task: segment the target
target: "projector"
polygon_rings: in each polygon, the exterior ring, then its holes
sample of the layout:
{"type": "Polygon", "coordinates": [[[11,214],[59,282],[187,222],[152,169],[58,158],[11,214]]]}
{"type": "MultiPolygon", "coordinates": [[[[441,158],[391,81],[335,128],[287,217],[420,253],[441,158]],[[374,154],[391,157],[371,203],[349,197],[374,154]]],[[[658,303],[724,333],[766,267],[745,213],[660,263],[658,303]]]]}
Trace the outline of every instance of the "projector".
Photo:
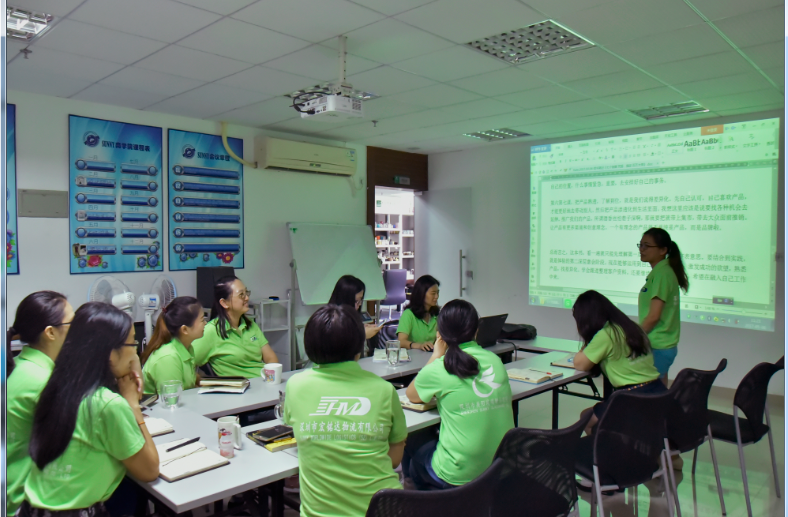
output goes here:
{"type": "Polygon", "coordinates": [[[328,94],[310,100],[300,105],[301,111],[300,115],[302,119],[309,119],[317,121],[336,122],[363,117],[363,109],[362,100],[358,98],[353,98],[337,94],[328,94]]]}

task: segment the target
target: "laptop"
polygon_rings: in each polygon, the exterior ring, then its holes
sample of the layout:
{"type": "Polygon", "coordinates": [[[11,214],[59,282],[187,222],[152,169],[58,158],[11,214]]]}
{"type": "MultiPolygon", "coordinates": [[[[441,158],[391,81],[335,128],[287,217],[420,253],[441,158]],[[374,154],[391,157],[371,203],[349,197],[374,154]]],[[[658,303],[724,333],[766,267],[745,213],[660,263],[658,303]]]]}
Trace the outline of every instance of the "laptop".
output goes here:
{"type": "Polygon", "coordinates": [[[477,333],[476,342],[483,347],[489,347],[495,345],[500,336],[503,326],[509,314],[503,314],[501,315],[491,316],[480,318],[479,323],[479,327],[477,333]]]}

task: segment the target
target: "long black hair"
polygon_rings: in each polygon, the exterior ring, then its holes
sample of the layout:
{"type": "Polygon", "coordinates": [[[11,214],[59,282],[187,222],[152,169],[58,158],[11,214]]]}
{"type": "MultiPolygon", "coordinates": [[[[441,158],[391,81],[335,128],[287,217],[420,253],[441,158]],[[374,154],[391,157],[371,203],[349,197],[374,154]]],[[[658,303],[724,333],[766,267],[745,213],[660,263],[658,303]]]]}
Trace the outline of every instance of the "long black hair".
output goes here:
{"type": "Polygon", "coordinates": [[[39,340],[41,335],[48,326],[56,327],[62,324],[66,299],[65,295],[52,291],[39,291],[26,296],[17,307],[14,323],[7,331],[6,351],[7,355],[7,375],[10,375],[14,368],[14,362],[12,357],[10,345],[13,338],[18,335],[21,341],[30,345],[35,345],[39,340]]]}
{"type": "Polygon", "coordinates": [[[365,333],[360,314],[354,309],[346,305],[338,305],[330,304],[319,308],[309,319],[304,330],[304,343],[305,351],[310,360],[319,365],[350,361],[354,360],[355,356],[363,352],[365,340],[365,333]]]}
{"type": "MultiPolygon", "coordinates": [[[[440,286],[440,281],[429,275],[423,275],[417,279],[411,291],[409,308],[417,318],[422,319],[428,312],[424,305],[424,299],[428,290],[435,285],[440,286]]],[[[438,315],[440,308],[436,306],[430,309],[429,313],[434,316],[438,315]]]]}
{"type": "Polygon", "coordinates": [[[110,367],[110,353],[124,346],[132,328],[132,319],[128,314],[109,304],[98,302],[88,302],[80,307],[76,312],[62,349],[56,360],[53,372],[42,392],[35,410],[29,448],[30,456],[40,470],[63,454],[74,434],[80,403],[87,398],[89,404],[96,390],[103,387],[117,393],[118,385],[110,367]]]}
{"type": "Polygon", "coordinates": [[[150,355],[157,350],[164,344],[168,343],[179,336],[180,328],[183,326],[191,327],[195,321],[202,313],[202,306],[198,299],[187,296],[176,298],[161,311],[149,343],[147,345],[141,356],[141,364],[145,364],[150,355]]]}
{"type": "Polygon", "coordinates": [[[477,311],[471,303],[461,299],[456,299],[449,302],[443,307],[438,316],[437,327],[441,337],[448,345],[444,360],[444,365],[448,373],[464,379],[479,374],[479,365],[476,359],[460,349],[459,345],[474,340],[479,326],[479,317],[477,311]]]}
{"type": "Polygon", "coordinates": [[[631,352],[625,355],[632,359],[650,354],[651,349],[649,340],[643,329],[628,317],[607,298],[597,291],[589,290],[578,296],[573,307],[573,316],[576,322],[578,333],[586,346],[605,325],[609,324],[610,331],[618,349],[615,353],[616,358],[620,357],[624,345],[628,346],[631,352]]]}
{"type": "Polygon", "coordinates": [[[656,245],[661,248],[668,248],[667,256],[669,263],[677,278],[680,288],[686,293],[689,287],[689,280],[684,267],[678,245],[672,240],[668,232],[661,228],[652,227],[643,234],[645,236],[647,235],[652,237],[656,245]]]}
{"type": "MultiPolygon", "coordinates": [[[[217,280],[214,286],[214,299],[210,317],[211,320],[218,319],[216,326],[217,333],[221,336],[222,339],[227,339],[228,335],[228,330],[229,320],[227,311],[221,304],[222,299],[229,301],[234,294],[232,288],[232,283],[240,279],[233,275],[228,275],[217,280]]],[[[241,315],[241,319],[247,326],[251,326],[251,322],[245,315],[241,315]]]]}
{"type": "MultiPolygon", "coordinates": [[[[358,293],[366,290],[364,282],[356,277],[351,275],[343,275],[337,282],[329,300],[329,304],[340,305],[347,305],[355,309],[355,297],[358,293]]],[[[359,306],[359,311],[362,309],[359,306]]]]}

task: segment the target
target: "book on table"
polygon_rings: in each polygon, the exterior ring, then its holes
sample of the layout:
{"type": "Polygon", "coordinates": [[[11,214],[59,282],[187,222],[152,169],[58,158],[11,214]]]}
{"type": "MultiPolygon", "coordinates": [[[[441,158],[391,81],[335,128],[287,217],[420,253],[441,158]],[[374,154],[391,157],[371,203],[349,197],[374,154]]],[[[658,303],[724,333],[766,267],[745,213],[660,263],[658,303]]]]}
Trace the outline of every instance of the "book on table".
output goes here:
{"type": "Polygon", "coordinates": [[[535,384],[539,384],[551,380],[564,376],[562,372],[558,372],[554,370],[548,370],[533,368],[525,368],[523,369],[511,369],[507,371],[509,379],[517,381],[535,384]]]}
{"type": "Polygon", "coordinates": [[[151,417],[143,415],[144,417],[144,421],[149,432],[152,437],[166,434],[174,432],[174,428],[170,423],[163,419],[159,418],[151,417]]]}
{"type": "Polygon", "coordinates": [[[185,438],[156,446],[158,452],[160,464],[159,472],[161,477],[167,481],[172,482],[223,466],[229,464],[228,460],[217,453],[206,448],[204,444],[200,442],[190,443],[167,453],[167,449],[189,440],[185,438]]]}
{"type": "Polygon", "coordinates": [[[555,366],[565,368],[575,369],[574,362],[573,362],[575,354],[571,353],[558,360],[550,362],[552,366],[555,366]]]}
{"type": "MultiPolygon", "coordinates": [[[[375,349],[373,356],[373,362],[387,362],[387,350],[383,349],[375,349]]],[[[408,349],[404,349],[400,348],[400,362],[410,362],[411,358],[408,349]]]]}
{"type": "Polygon", "coordinates": [[[216,376],[212,377],[205,377],[200,380],[200,388],[198,393],[233,393],[238,394],[243,393],[250,387],[250,380],[244,377],[221,377],[216,376]]]}
{"type": "Polygon", "coordinates": [[[419,404],[420,403],[414,403],[409,400],[407,396],[401,395],[400,397],[400,401],[402,408],[417,412],[425,412],[437,408],[437,400],[434,398],[428,402],[419,404]]]}

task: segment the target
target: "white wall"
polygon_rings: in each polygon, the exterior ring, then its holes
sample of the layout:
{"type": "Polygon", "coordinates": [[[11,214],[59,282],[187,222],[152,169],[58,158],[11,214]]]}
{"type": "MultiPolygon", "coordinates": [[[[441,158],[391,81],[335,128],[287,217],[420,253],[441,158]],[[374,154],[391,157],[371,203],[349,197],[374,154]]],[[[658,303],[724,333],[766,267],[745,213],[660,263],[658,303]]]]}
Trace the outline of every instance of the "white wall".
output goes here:
{"type": "MultiPolygon", "coordinates": [[[[245,268],[236,273],[253,292],[252,298],[284,297],[290,285],[290,245],[285,226],[286,222],[312,222],[366,224],[366,147],[349,145],[357,150],[358,160],[357,182],[363,182],[363,188],[354,192],[349,180],[334,176],[253,169],[246,166],[244,173],[245,229],[245,268]]],[[[19,92],[8,91],[8,102],[17,105],[17,184],[20,189],[68,190],[68,115],[72,114],[162,127],[166,160],[167,128],[216,134],[221,130],[217,122],[19,92]]],[[[16,308],[23,297],[36,290],[49,289],[65,293],[75,307],[86,301],[88,288],[98,275],[70,275],[69,270],[69,219],[19,218],[19,242],[20,274],[8,277],[7,295],[8,325],[12,324],[16,308]]],[[[286,134],[278,134],[248,127],[229,126],[228,135],[244,139],[244,158],[252,162],[254,136],[265,134],[289,139],[341,146],[345,144],[286,134]]],[[[149,288],[160,272],[116,274],[138,295],[149,288]]],[[[173,277],[180,295],[194,295],[196,291],[196,275],[194,271],[169,273],[166,257],[163,273],[173,277]]],[[[138,309],[134,318],[141,321],[143,314],[138,309]]]]}
{"type": "MultiPolygon", "coordinates": [[[[545,143],[645,132],[653,130],[643,128],[624,131],[577,136],[547,141],[515,143],[481,146],[470,150],[429,155],[430,194],[449,189],[471,188],[472,244],[474,279],[468,282],[468,298],[484,314],[509,313],[509,322],[530,323],[537,327],[539,335],[570,339],[578,339],[571,311],[528,305],[529,235],[530,146],[545,143]]],[[[713,369],[722,357],[728,358],[728,367],[718,378],[716,385],[734,389],[745,373],[757,363],[765,361],[774,362],[784,354],[784,265],[781,261],[778,268],[776,296],[777,300],[775,332],[765,332],[683,323],[678,357],[671,371],[671,378],[683,367],[713,369]]],[[[782,117],[782,112],[769,112],[717,119],[706,119],[662,126],[653,129],[657,131],[772,117],[782,117]]],[[[780,150],[780,165],[778,250],[784,251],[784,149],[780,150]]],[[[770,384],[770,393],[784,394],[784,373],[778,373],[770,384]]],[[[418,248],[431,254],[435,247],[445,245],[445,240],[431,241],[418,248]]],[[[427,208],[418,213],[418,218],[431,217],[427,208]]],[[[452,292],[443,297],[444,303],[457,295],[452,292]]],[[[428,273],[440,276],[440,272],[420,270],[420,274],[428,273]]]]}

